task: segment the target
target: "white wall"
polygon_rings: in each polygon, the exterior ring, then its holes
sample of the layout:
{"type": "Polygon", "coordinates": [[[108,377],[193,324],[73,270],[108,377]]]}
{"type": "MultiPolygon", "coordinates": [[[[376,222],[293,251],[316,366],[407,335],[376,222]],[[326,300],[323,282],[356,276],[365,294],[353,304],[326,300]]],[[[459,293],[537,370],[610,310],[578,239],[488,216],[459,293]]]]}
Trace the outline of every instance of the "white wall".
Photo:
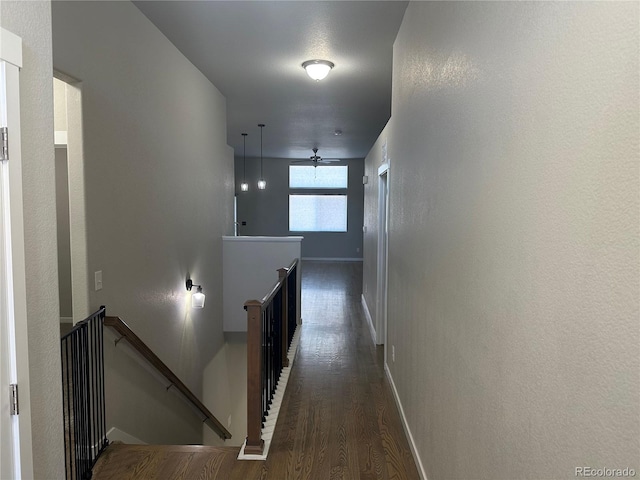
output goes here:
{"type": "Polygon", "coordinates": [[[53,138],[53,100],[51,42],[51,7],[48,1],[23,2],[3,0],[0,4],[0,25],[23,39],[23,66],[20,77],[21,135],[26,275],[26,288],[30,293],[27,308],[27,318],[17,319],[28,324],[30,403],[34,473],[34,478],[64,478],[63,434],[60,414],[62,407],[59,338],[58,289],[56,243],[55,172],[53,138]]]}
{"type": "MultiPolygon", "coordinates": [[[[244,309],[245,302],[251,300],[261,300],[269,293],[279,278],[278,269],[287,268],[296,258],[300,259],[303,240],[302,236],[276,237],[261,237],[227,236],[223,238],[223,273],[224,277],[223,296],[224,332],[247,332],[247,313],[244,309]]],[[[301,263],[297,263],[297,275],[298,293],[301,287],[301,263]]],[[[300,317],[300,306],[298,301],[297,316],[300,317]]]]}
{"type": "Polygon", "coordinates": [[[66,84],[58,79],[53,79],[54,103],[54,118],[55,140],[56,145],[55,154],[56,194],[56,213],[59,291],[60,317],[72,318],[71,254],[70,250],[69,183],[67,151],[66,145],[67,125],[66,84]],[[61,140],[66,140],[62,144],[61,140]]]}
{"type": "Polygon", "coordinates": [[[394,47],[393,131],[388,140],[393,172],[390,177],[389,344],[395,345],[396,361],[389,366],[424,470],[430,480],[457,479],[575,478],[575,466],[640,469],[639,302],[639,63],[639,4],[618,2],[414,2],[409,5],[394,47]]]}
{"type": "MultiPolygon", "coordinates": [[[[242,446],[247,434],[247,346],[246,333],[225,333],[225,343],[205,369],[203,388],[203,402],[211,407],[211,411],[228,430],[231,434],[232,438],[224,442],[224,446],[242,446]]],[[[218,435],[206,425],[203,425],[203,443],[207,445],[218,446],[223,444],[218,435]]]]}
{"type": "MultiPolygon", "coordinates": [[[[233,194],[233,153],[226,143],[226,101],[219,91],[129,2],[53,2],[54,69],[82,82],[82,103],[88,270],[91,310],[106,304],[108,314],[122,317],[152,350],[199,396],[202,391],[202,372],[222,345],[222,281],[221,236],[232,232],[233,194]],[[192,310],[185,284],[188,275],[204,288],[208,300],[204,310],[192,310]],[[103,271],[103,290],[93,291],[94,271],[103,271]]],[[[109,362],[107,372],[108,424],[148,442],[167,441],[161,417],[154,419],[148,413],[155,410],[159,414],[166,410],[162,396],[150,399],[140,386],[147,380],[126,377],[126,362],[109,362]],[[148,420],[129,431],[126,423],[134,407],[148,420]]],[[[185,426],[181,439],[197,431],[192,443],[202,440],[198,417],[194,415],[194,424],[185,426]]]]}
{"type": "Polygon", "coordinates": [[[67,164],[67,148],[55,148],[56,200],[57,238],[58,277],[59,281],[59,291],[60,317],[72,318],[72,306],[71,267],[70,240],[69,209],[68,173],[67,164]]]}

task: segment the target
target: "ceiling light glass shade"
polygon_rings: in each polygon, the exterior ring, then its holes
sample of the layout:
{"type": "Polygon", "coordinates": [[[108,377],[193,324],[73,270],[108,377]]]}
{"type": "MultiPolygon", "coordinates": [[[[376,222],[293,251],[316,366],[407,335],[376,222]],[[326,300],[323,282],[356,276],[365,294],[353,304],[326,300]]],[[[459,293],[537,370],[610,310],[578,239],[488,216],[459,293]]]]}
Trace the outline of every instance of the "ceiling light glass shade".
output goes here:
{"type": "Polygon", "coordinates": [[[258,182],[257,187],[258,185],[258,189],[262,190],[266,189],[266,181],[264,179],[260,179],[258,182]]]}
{"type": "Polygon", "coordinates": [[[202,291],[202,287],[198,287],[197,292],[192,295],[192,308],[203,308],[205,303],[205,295],[202,291]]]}
{"type": "Polygon", "coordinates": [[[302,65],[305,69],[309,77],[317,81],[324,79],[335,65],[331,62],[326,60],[310,60],[303,63],[302,65]]]}
{"type": "Polygon", "coordinates": [[[246,192],[249,190],[249,186],[248,183],[244,182],[242,183],[241,184],[241,191],[246,192]]]}

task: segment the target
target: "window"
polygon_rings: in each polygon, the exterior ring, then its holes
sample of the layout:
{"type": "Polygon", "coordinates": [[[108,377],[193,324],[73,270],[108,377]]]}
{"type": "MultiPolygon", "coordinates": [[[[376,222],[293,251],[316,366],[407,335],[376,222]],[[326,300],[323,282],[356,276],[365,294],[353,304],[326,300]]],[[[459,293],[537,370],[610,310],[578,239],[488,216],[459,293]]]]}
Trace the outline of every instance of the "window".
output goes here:
{"type": "Polygon", "coordinates": [[[347,189],[348,175],[348,166],[321,166],[317,167],[309,166],[290,166],[289,185],[290,189],[347,189]]]}
{"type": "Polygon", "coordinates": [[[293,194],[289,196],[289,231],[316,231],[347,232],[347,195],[299,195],[293,194]]]}
{"type": "Polygon", "coordinates": [[[289,230],[296,232],[347,232],[347,198],[348,166],[290,166],[289,184],[290,188],[289,203],[289,230]]]}

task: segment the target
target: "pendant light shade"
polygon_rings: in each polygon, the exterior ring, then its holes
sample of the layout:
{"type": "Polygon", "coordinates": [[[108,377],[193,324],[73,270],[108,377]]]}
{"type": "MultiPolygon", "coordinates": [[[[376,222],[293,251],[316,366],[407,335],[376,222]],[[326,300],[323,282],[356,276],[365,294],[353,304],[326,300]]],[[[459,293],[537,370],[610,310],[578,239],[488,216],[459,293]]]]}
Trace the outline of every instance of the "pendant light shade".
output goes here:
{"type": "Polygon", "coordinates": [[[246,181],[246,139],[247,133],[242,133],[243,139],[243,180],[241,184],[241,191],[246,193],[249,189],[249,185],[246,181]]]}
{"type": "Polygon", "coordinates": [[[257,124],[260,128],[260,178],[257,184],[258,190],[266,190],[266,182],[263,176],[263,134],[262,134],[265,124],[257,124]]]}
{"type": "Polygon", "coordinates": [[[199,309],[204,308],[205,298],[206,298],[201,285],[195,285],[191,279],[187,279],[186,283],[186,287],[187,291],[191,291],[193,287],[197,288],[196,292],[192,296],[192,305],[191,303],[192,308],[199,309]]]}

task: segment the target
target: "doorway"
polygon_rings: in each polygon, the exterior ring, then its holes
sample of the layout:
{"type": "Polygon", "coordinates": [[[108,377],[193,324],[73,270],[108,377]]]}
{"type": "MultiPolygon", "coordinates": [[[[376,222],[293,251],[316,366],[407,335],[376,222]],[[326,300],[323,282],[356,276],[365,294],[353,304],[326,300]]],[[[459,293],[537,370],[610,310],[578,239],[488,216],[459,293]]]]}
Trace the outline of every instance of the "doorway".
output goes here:
{"type": "Polygon", "coordinates": [[[377,314],[376,323],[376,344],[385,344],[385,363],[387,356],[386,338],[387,332],[387,309],[388,273],[387,269],[388,263],[388,231],[389,197],[388,186],[389,168],[389,164],[384,164],[379,168],[378,175],[378,237],[377,260],[377,301],[376,310],[377,314]]]}
{"type": "Polygon", "coordinates": [[[89,316],[89,277],[87,257],[83,145],[82,124],[82,99],[81,82],[54,71],[53,85],[54,89],[54,108],[56,195],[60,319],[61,334],[68,331],[74,324],[89,316]]]}

